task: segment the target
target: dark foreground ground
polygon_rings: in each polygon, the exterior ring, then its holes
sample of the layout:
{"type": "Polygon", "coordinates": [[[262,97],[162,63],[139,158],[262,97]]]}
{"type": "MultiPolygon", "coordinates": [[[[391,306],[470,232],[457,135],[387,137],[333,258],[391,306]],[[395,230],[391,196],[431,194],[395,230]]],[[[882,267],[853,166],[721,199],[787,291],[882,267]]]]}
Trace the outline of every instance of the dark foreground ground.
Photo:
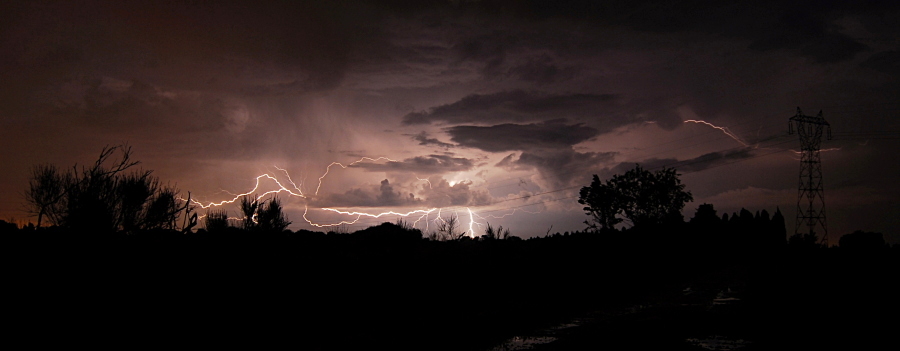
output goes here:
{"type": "Polygon", "coordinates": [[[898,345],[898,251],[855,253],[832,250],[793,251],[783,248],[737,252],[658,245],[614,245],[592,236],[548,240],[443,243],[423,241],[378,242],[289,240],[127,239],[85,241],[54,238],[43,240],[7,240],[4,246],[5,334],[31,347],[86,346],[97,348],[166,347],[232,347],[253,348],[286,347],[307,350],[488,350],[515,335],[536,334],[553,326],[577,320],[580,326],[555,332],[556,341],[535,347],[546,350],[614,349],[619,350],[703,350],[696,341],[718,336],[725,340],[742,340],[744,350],[865,349],[895,349],[898,345]]]}

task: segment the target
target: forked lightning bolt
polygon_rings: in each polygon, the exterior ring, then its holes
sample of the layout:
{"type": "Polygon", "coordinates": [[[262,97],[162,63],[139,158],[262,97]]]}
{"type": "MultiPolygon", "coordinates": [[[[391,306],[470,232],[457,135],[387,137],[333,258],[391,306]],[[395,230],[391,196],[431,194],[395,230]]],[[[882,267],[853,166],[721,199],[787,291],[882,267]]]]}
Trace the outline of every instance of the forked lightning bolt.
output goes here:
{"type": "MultiPolygon", "coordinates": [[[[326,223],[320,223],[312,220],[308,217],[309,211],[309,205],[307,202],[304,206],[303,218],[310,226],[320,228],[354,224],[364,218],[382,218],[388,216],[408,217],[416,216],[412,224],[413,228],[423,223],[427,233],[431,222],[439,223],[444,221],[441,215],[441,208],[420,209],[406,212],[388,211],[376,213],[357,211],[346,211],[334,208],[323,207],[318,209],[320,210],[350,217],[353,219],[326,223]],[[429,220],[430,215],[436,212],[435,219],[429,220]]],[[[302,191],[303,181],[298,185],[291,177],[286,169],[274,166],[279,172],[283,173],[286,181],[282,182],[277,176],[268,173],[257,176],[254,187],[249,191],[238,194],[229,193],[234,198],[217,202],[201,202],[194,199],[189,200],[196,206],[206,209],[235,203],[245,196],[251,196],[260,190],[262,180],[267,179],[272,181],[276,186],[274,190],[269,190],[259,194],[258,198],[281,193],[309,200],[309,196],[302,191]]],[[[364,157],[345,165],[339,162],[332,162],[326,168],[324,173],[319,177],[314,196],[318,194],[325,179],[331,171],[332,167],[337,165],[344,169],[365,161],[375,162],[384,161],[397,162],[389,158],[385,157],[372,158],[368,157],[364,157]]],[[[502,218],[513,214],[521,209],[514,209],[509,213],[499,216],[490,215],[485,217],[479,215],[470,208],[466,208],[469,215],[468,235],[475,237],[475,225],[482,229],[484,224],[477,222],[476,217],[486,221],[487,217],[496,218],[502,218]]],[[[416,177],[417,180],[427,182],[430,188],[432,183],[427,179],[416,177]]],[[[235,220],[241,220],[238,218],[228,218],[235,220]]]]}

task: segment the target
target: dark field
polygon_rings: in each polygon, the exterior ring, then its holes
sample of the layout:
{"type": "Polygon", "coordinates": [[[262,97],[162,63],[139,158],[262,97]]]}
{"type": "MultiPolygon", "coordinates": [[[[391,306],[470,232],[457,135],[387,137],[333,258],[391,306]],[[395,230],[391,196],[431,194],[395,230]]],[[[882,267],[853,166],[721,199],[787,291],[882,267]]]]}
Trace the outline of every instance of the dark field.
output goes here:
{"type": "Polygon", "coordinates": [[[384,240],[318,235],[254,239],[186,236],[140,236],[85,240],[60,237],[7,237],[3,246],[6,269],[5,277],[7,334],[31,347],[83,346],[107,348],[155,347],[287,347],[308,350],[352,349],[487,350],[516,335],[533,335],[554,326],[577,320],[580,325],[555,332],[556,342],[536,346],[544,350],[631,349],[701,350],[691,339],[721,338],[746,341],[743,350],[808,349],[892,349],[897,346],[897,249],[857,252],[835,249],[795,250],[786,246],[755,251],[686,246],[674,242],[584,234],[523,240],[439,242],[398,238],[384,240]],[[712,304],[716,297],[733,299],[712,304]]]}

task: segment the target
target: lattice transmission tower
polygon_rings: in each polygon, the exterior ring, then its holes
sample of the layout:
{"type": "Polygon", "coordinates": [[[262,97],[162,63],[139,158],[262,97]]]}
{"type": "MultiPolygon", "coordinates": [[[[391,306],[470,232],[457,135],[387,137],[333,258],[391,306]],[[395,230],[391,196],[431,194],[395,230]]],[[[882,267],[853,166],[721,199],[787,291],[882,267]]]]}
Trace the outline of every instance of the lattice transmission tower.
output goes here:
{"type": "Polygon", "coordinates": [[[821,139],[825,130],[829,141],[832,137],[830,124],[824,120],[821,110],[816,117],[803,115],[798,106],[796,115],[789,119],[789,134],[797,133],[801,142],[799,183],[795,234],[808,235],[812,238],[817,234],[817,230],[821,230],[822,235],[819,242],[826,247],[828,246],[825,206],[820,153],[821,139]],[[801,229],[805,225],[808,229],[808,233],[801,233],[801,229]]]}

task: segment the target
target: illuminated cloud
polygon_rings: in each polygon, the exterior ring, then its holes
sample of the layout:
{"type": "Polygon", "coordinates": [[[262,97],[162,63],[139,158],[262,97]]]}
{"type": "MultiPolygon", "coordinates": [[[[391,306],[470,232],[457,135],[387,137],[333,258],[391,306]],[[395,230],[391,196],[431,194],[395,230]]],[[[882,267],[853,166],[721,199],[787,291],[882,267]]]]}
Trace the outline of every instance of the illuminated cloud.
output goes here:
{"type": "Polygon", "coordinates": [[[431,178],[430,181],[431,186],[423,189],[421,193],[425,199],[425,203],[433,207],[470,206],[482,206],[491,204],[493,200],[487,190],[481,189],[474,189],[472,186],[472,181],[462,181],[452,184],[444,178],[431,178]]]}
{"type": "Polygon", "coordinates": [[[418,134],[412,135],[412,137],[414,140],[419,142],[419,145],[427,146],[431,145],[440,147],[445,148],[451,148],[457,146],[450,143],[443,142],[435,138],[430,138],[428,132],[423,131],[418,134]]]}
{"type": "MultiPolygon", "coordinates": [[[[0,144],[0,218],[26,218],[17,199],[27,181],[27,168],[46,161],[64,167],[87,163],[105,145],[129,142],[144,166],[200,199],[249,190],[255,177],[277,166],[289,170],[298,185],[312,194],[330,162],[350,163],[363,157],[389,157],[395,161],[360,162],[347,169],[332,168],[318,197],[307,199],[291,198],[293,205],[397,207],[457,206],[492,203],[486,188],[498,199],[519,196],[519,186],[502,187],[508,178],[523,178],[534,193],[576,186],[595,173],[608,176],[632,168],[636,161],[650,167],[672,166],[695,177],[694,194],[713,194],[749,187],[786,190],[796,186],[796,162],[787,153],[758,159],[773,136],[782,135],[797,106],[810,111],[823,109],[836,134],[850,133],[825,145],[842,151],[823,154],[827,192],[844,184],[860,183],[897,198],[896,166],[888,162],[897,152],[895,132],[900,126],[895,112],[900,89],[897,46],[900,1],[764,2],[690,1],[390,1],[351,0],[339,2],[18,2],[0,2],[0,144]],[[699,125],[684,128],[686,119],[704,120],[727,129],[756,149],[739,149],[719,131],[699,125]],[[882,139],[859,139],[874,132],[882,139]],[[742,177],[728,176],[736,168],[742,177]]],[[[575,205],[575,212],[553,212],[508,220],[516,235],[537,235],[528,231],[553,222],[555,231],[580,229],[583,215],[575,202],[563,200],[546,206],[575,205]]],[[[897,230],[888,213],[898,210],[887,205],[860,222],[834,221],[836,230],[897,230]],[[870,228],[852,228],[853,223],[872,223],[870,228]]],[[[307,225],[297,219],[291,230],[307,225]]]]}
{"type": "MultiPolygon", "coordinates": [[[[755,157],[759,152],[751,148],[741,148],[739,149],[707,153],[696,157],[681,160],[672,158],[663,159],[653,158],[638,162],[644,169],[653,170],[665,168],[675,168],[682,172],[697,172],[714,167],[755,157]]],[[[635,162],[624,162],[612,168],[613,173],[620,174],[634,168],[635,162]]]]}
{"type": "Polygon", "coordinates": [[[330,194],[324,194],[312,200],[311,205],[318,207],[385,207],[389,208],[398,207],[406,208],[411,207],[424,207],[431,208],[450,207],[483,206],[491,204],[494,200],[487,190],[474,188],[472,181],[466,180],[453,183],[439,176],[431,176],[424,185],[421,181],[407,184],[393,184],[387,179],[381,180],[380,184],[354,188],[342,193],[330,194]]]}

